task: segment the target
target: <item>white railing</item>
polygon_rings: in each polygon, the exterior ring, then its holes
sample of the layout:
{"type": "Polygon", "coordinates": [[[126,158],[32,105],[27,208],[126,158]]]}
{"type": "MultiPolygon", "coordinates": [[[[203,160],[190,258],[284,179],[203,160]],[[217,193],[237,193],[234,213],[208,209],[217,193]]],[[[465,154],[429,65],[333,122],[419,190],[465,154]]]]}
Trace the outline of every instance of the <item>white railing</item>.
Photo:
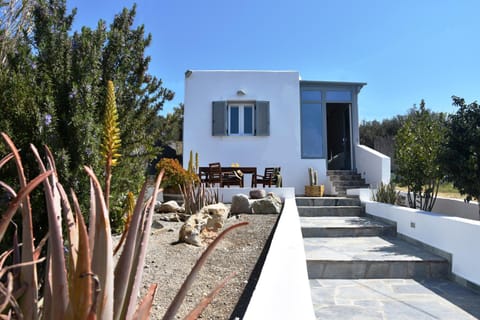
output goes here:
{"type": "Polygon", "coordinates": [[[362,145],[355,145],[355,154],[357,173],[361,174],[365,180],[368,185],[369,183],[371,187],[375,188],[379,186],[381,182],[387,185],[390,181],[390,172],[391,162],[389,157],[381,153],[366,146],[362,145]]]}

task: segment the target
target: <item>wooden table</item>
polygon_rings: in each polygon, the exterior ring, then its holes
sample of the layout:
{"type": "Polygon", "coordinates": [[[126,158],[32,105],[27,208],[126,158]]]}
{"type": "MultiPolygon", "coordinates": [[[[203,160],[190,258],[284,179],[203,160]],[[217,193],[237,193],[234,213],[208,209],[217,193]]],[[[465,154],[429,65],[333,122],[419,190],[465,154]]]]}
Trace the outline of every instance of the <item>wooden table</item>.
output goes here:
{"type": "MultiPolygon", "coordinates": [[[[243,173],[242,180],[242,186],[243,184],[243,178],[245,174],[251,174],[252,176],[251,183],[251,187],[256,187],[256,182],[257,168],[255,167],[230,167],[232,166],[225,167],[221,166],[222,173],[232,173],[239,170],[243,173]]],[[[201,180],[201,182],[208,182],[208,179],[209,167],[199,167],[199,176],[201,180]]]]}

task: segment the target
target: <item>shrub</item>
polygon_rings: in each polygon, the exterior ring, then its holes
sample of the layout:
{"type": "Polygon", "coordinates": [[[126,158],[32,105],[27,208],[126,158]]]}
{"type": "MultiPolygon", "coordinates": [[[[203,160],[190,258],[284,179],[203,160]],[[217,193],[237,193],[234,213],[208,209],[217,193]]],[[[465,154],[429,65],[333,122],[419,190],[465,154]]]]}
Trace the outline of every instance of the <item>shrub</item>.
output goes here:
{"type": "Polygon", "coordinates": [[[391,182],[389,184],[385,184],[382,182],[373,197],[373,200],[379,202],[392,204],[396,204],[397,203],[400,192],[395,190],[395,184],[391,182]]]}
{"type": "Polygon", "coordinates": [[[199,178],[194,172],[190,172],[184,169],[177,159],[163,158],[158,162],[157,166],[157,170],[161,172],[162,168],[165,172],[165,178],[161,186],[166,189],[172,189],[178,192],[180,191],[179,187],[185,185],[191,182],[195,183],[199,182],[199,178]]]}

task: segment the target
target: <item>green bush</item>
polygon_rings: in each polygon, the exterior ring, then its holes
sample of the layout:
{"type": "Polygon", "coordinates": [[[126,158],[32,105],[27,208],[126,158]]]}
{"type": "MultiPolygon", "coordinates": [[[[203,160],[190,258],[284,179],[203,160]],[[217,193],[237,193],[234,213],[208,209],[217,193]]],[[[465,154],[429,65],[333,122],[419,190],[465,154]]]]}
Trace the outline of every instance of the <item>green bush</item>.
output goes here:
{"type": "Polygon", "coordinates": [[[388,183],[390,184],[385,184],[382,182],[375,193],[373,197],[373,200],[379,202],[392,204],[396,204],[398,200],[399,194],[400,192],[395,190],[395,184],[392,182],[388,183]]]}

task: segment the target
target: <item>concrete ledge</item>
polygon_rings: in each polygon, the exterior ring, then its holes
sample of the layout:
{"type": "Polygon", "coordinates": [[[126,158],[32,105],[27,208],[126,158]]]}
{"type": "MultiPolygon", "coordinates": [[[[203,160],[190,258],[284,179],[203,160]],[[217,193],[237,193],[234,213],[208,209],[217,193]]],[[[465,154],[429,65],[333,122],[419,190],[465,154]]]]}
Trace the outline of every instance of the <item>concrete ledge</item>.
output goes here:
{"type": "Polygon", "coordinates": [[[290,319],[315,320],[315,316],[311,296],[308,278],[305,255],[299,217],[294,196],[286,196],[284,207],[260,276],[243,319],[247,320],[290,319]]]}

